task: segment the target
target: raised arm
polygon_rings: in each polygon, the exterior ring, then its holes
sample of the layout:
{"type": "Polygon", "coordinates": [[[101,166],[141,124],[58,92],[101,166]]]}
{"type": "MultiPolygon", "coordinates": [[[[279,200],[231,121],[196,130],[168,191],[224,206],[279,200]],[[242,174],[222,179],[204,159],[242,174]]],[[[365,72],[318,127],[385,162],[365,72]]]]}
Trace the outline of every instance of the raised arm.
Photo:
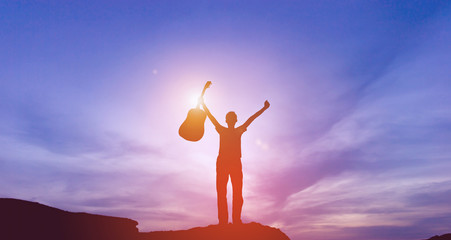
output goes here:
{"type": "Polygon", "coordinates": [[[266,100],[264,104],[264,107],[258,111],[247,120],[243,125],[246,129],[258,116],[259,116],[267,109],[268,109],[270,105],[268,101],[266,100]]]}
{"type": "Polygon", "coordinates": [[[208,117],[215,127],[217,128],[221,126],[219,123],[211,113],[207,107],[204,101],[203,102],[203,98],[198,99],[200,100],[202,106],[208,117]]]}

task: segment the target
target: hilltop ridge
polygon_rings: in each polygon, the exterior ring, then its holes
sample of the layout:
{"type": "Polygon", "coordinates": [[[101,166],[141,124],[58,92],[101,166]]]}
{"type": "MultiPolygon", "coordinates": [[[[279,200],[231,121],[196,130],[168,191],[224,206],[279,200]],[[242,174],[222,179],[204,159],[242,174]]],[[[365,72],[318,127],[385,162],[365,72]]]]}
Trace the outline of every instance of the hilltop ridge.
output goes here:
{"type": "Polygon", "coordinates": [[[263,225],[256,222],[239,225],[235,225],[229,224],[224,226],[212,225],[205,227],[198,227],[187,230],[169,231],[139,232],[137,228],[138,222],[132,219],[99,215],[86,213],[74,213],[51,207],[35,202],[9,198],[0,198],[0,239],[17,240],[50,240],[54,239],[75,240],[158,240],[168,239],[175,240],[179,239],[188,240],[214,240],[255,240],[290,240],[287,236],[278,229],[263,225]]]}

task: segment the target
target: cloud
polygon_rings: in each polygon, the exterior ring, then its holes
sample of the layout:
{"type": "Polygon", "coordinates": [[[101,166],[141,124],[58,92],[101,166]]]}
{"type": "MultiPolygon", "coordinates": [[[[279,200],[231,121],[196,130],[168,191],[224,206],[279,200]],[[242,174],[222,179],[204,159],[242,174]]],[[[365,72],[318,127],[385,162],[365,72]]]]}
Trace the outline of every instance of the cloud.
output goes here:
{"type": "MultiPolygon", "coordinates": [[[[447,202],[450,196],[449,186],[449,161],[451,153],[448,147],[451,141],[449,137],[450,121],[449,114],[445,113],[451,100],[446,79],[449,74],[449,68],[443,68],[443,62],[450,62],[445,56],[451,49],[444,41],[450,38],[442,17],[438,16],[410,34],[429,33],[427,40],[405,47],[392,56],[388,62],[379,62],[381,70],[370,73],[372,81],[361,88],[353,88],[349,95],[343,94],[341,101],[350,103],[347,111],[333,115],[326,121],[320,118],[318,122],[303,122],[296,125],[308,129],[302,133],[313,134],[307,137],[295,135],[281,136],[269,144],[298,150],[281,149],[282,157],[273,159],[271,163],[276,164],[284,159],[293,159],[283,168],[276,167],[258,175],[262,182],[258,187],[263,200],[271,200],[268,209],[282,209],[283,213],[274,211],[260,218],[267,222],[277,218],[273,223],[290,233],[293,238],[334,239],[364,238],[369,239],[399,239],[428,237],[447,231],[443,225],[451,215],[447,202]],[[308,132],[315,123],[328,127],[308,132]],[[433,62],[434,66],[426,65],[433,62]]],[[[357,87],[361,79],[355,79],[357,87]]]]}
{"type": "Polygon", "coordinates": [[[127,139],[113,132],[109,132],[101,128],[94,128],[92,123],[86,121],[82,116],[78,116],[61,113],[57,113],[48,110],[43,107],[23,105],[17,102],[15,108],[15,113],[8,114],[8,120],[15,123],[3,123],[10,128],[3,127],[3,136],[7,135],[12,138],[37,146],[41,147],[55,153],[73,156],[77,156],[88,153],[97,153],[101,152],[110,156],[118,156],[122,154],[160,154],[161,152],[155,148],[143,144],[139,144],[136,140],[127,139]]]}
{"type": "MultiPolygon", "coordinates": [[[[449,199],[451,199],[451,186],[450,188],[451,181],[445,181],[443,182],[436,182],[423,186],[416,191],[406,199],[407,203],[412,207],[426,207],[424,208],[433,207],[447,207],[449,204],[449,199]]],[[[450,212],[451,212],[451,207],[449,208],[450,212]]]]}

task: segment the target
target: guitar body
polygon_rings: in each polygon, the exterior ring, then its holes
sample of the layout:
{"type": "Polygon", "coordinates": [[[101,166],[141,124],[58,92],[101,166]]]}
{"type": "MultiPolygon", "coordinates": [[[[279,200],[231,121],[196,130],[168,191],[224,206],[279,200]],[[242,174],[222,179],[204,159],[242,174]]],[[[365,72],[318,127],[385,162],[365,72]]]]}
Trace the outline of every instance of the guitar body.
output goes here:
{"type": "MultiPolygon", "coordinates": [[[[194,142],[199,140],[203,137],[204,131],[204,125],[206,118],[206,113],[201,109],[200,108],[200,103],[198,103],[196,108],[189,110],[187,117],[180,127],[179,130],[179,135],[183,138],[189,141],[193,141],[194,142]]],[[[204,94],[206,89],[211,85],[211,81],[208,81],[205,85],[201,94],[202,98],[204,94]]]]}
{"type": "Polygon", "coordinates": [[[204,133],[204,125],[206,118],[206,114],[202,109],[198,108],[194,108],[190,110],[189,111],[186,120],[183,122],[179,129],[179,135],[186,140],[195,142],[199,140],[203,137],[204,133]]]}

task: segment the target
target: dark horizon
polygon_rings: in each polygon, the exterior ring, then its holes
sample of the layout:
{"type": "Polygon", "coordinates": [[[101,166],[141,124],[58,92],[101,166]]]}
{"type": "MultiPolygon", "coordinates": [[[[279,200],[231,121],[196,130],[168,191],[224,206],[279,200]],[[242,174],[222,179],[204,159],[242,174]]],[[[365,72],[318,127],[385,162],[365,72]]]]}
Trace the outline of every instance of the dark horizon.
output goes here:
{"type": "Polygon", "coordinates": [[[131,219],[85,213],[76,213],[70,212],[33,202],[9,198],[0,198],[0,210],[2,213],[0,216],[0,238],[11,240],[39,240],[43,239],[86,240],[165,240],[169,239],[174,240],[208,240],[212,239],[221,240],[290,240],[289,237],[278,229],[253,222],[251,223],[220,225],[199,226],[191,229],[181,230],[138,232],[136,225],[139,223],[131,219]]]}

